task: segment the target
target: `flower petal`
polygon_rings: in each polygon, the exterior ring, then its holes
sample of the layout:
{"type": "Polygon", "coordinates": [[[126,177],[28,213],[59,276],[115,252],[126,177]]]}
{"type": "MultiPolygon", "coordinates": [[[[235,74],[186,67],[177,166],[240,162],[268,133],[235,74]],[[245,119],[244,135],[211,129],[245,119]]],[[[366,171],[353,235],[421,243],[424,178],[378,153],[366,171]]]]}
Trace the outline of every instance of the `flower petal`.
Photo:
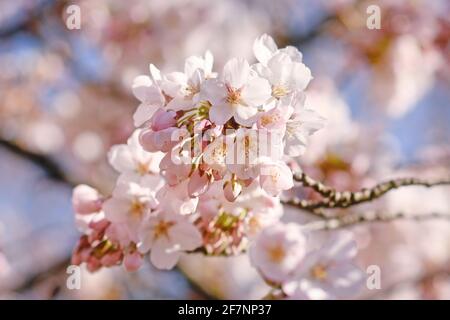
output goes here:
{"type": "Polygon", "coordinates": [[[150,253],[150,261],[156,268],[168,270],[173,268],[177,263],[181,254],[179,251],[172,249],[166,239],[164,237],[157,240],[154,244],[150,253]]]}
{"type": "Polygon", "coordinates": [[[277,50],[277,46],[274,41],[273,38],[266,34],[263,34],[262,36],[256,39],[253,45],[253,52],[255,56],[258,61],[264,64],[266,64],[270,58],[277,50]]]}
{"type": "Polygon", "coordinates": [[[266,79],[255,77],[249,81],[244,87],[241,94],[243,100],[246,105],[253,106],[258,106],[263,104],[268,101],[271,96],[271,87],[269,83],[266,79]]]}
{"type": "Polygon", "coordinates": [[[197,248],[202,245],[202,238],[200,233],[196,227],[190,223],[186,221],[181,221],[170,229],[170,236],[173,242],[179,245],[180,249],[189,251],[197,248]]]}
{"type": "Polygon", "coordinates": [[[210,108],[209,112],[209,116],[212,122],[218,125],[222,125],[226,123],[233,115],[234,114],[234,110],[232,106],[230,104],[226,103],[221,103],[223,104],[215,104],[210,108]]]}
{"type": "Polygon", "coordinates": [[[250,73],[250,67],[247,61],[244,59],[232,58],[234,59],[229,60],[224,67],[223,72],[223,80],[225,83],[233,88],[238,89],[242,88],[247,81],[249,77],[250,73]]]}
{"type": "Polygon", "coordinates": [[[141,75],[136,77],[133,81],[132,88],[133,93],[137,99],[139,99],[141,102],[146,101],[148,93],[149,88],[154,85],[153,84],[153,83],[149,76],[141,75]]]}
{"type": "Polygon", "coordinates": [[[153,106],[145,103],[141,103],[135,112],[133,116],[134,124],[137,128],[138,127],[142,125],[151,118],[158,108],[157,106],[153,106]]]}
{"type": "Polygon", "coordinates": [[[110,221],[118,223],[122,223],[127,221],[128,212],[130,207],[130,202],[126,199],[124,199],[113,197],[105,201],[103,205],[103,209],[105,213],[105,217],[110,221]]]}

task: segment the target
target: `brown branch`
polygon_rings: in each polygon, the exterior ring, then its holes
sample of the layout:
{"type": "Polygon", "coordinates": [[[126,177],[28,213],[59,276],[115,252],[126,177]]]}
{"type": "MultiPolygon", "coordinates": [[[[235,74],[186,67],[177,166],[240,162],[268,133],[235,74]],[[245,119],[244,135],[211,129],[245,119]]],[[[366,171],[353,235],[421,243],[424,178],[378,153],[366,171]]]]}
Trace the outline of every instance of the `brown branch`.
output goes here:
{"type": "Polygon", "coordinates": [[[393,214],[387,214],[371,211],[370,212],[355,214],[351,214],[337,218],[330,218],[311,222],[304,226],[311,230],[331,230],[373,222],[387,222],[401,219],[417,221],[423,221],[433,219],[437,219],[450,220],[450,214],[438,213],[434,212],[430,214],[409,214],[407,215],[401,212],[393,214]]]}
{"type": "Polygon", "coordinates": [[[47,0],[39,2],[36,1],[36,5],[32,5],[22,6],[21,15],[16,15],[10,19],[8,19],[12,21],[5,21],[8,23],[3,23],[4,27],[0,29],[0,38],[6,38],[17,35],[18,33],[32,29],[37,24],[45,18],[46,13],[54,8],[58,3],[54,0],[47,0]]]}
{"type": "Polygon", "coordinates": [[[48,178],[60,182],[73,186],[76,184],[67,177],[64,173],[62,169],[59,164],[52,159],[46,156],[41,154],[35,153],[26,149],[11,141],[5,140],[0,138],[0,147],[2,147],[14,154],[29,161],[43,170],[46,174],[48,178]]]}
{"type": "Polygon", "coordinates": [[[327,186],[322,183],[315,180],[303,173],[296,173],[294,176],[294,180],[301,183],[304,186],[312,189],[320,194],[324,197],[322,200],[315,201],[307,200],[300,200],[295,198],[287,201],[285,203],[305,210],[312,211],[322,208],[346,208],[355,205],[374,200],[381,197],[390,191],[396,189],[406,186],[419,186],[430,187],[442,185],[450,185],[450,178],[432,182],[415,178],[399,178],[380,183],[369,189],[365,188],[355,192],[347,191],[338,191],[331,187],[327,186]]]}

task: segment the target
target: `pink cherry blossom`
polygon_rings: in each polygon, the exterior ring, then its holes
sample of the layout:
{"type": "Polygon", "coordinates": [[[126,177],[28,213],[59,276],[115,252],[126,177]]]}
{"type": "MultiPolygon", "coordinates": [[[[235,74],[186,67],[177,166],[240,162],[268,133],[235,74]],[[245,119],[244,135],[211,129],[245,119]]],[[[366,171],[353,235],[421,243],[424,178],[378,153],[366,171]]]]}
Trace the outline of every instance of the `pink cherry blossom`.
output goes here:
{"type": "Polygon", "coordinates": [[[164,185],[158,192],[156,196],[159,203],[158,208],[166,212],[176,214],[187,215],[192,213],[196,210],[198,203],[198,197],[191,197],[188,187],[189,183],[189,180],[185,180],[177,185],[172,186],[168,185],[164,185]]]}
{"type": "Polygon", "coordinates": [[[286,281],[292,277],[296,269],[304,257],[306,250],[306,240],[302,231],[298,225],[293,223],[287,224],[278,223],[265,229],[254,239],[249,252],[251,264],[258,269],[264,278],[271,282],[278,283],[286,281]]]}
{"type": "Polygon", "coordinates": [[[279,52],[272,56],[267,63],[267,66],[263,66],[259,68],[259,74],[268,80],[272,87],[272,96],[277,99],[286,97],[291,93],[305,90],[312,77],[311,72],[303,63],[292,61],[291,57],[283,52],[279,52]]]}
{"type": "Polygon", "coordinates": [[[261,64],[265,66],[275,54],[281,53],[285,54],[290,57],[293,62],[302,62],[302,54],[298,50],[298,49],[292,46],[288,46],[279,50],[273,38],[266,34],[264,34],[255,40],[253,46],[253,52],[256,58],[261,64]]]}
{"type": "Polygon", "coordinates": [[[149,217],[142,229],[139,236],[141,240],[139,247],[140,252],[145,253],[150,251],[150,260],[153,265],[160,269],[170,269],[174,267],[178,261],[181,255],[185,251],[191,251],[201,246],[202,242],[201,234],[194,225],[189,222],[185,217],[175,214],[159,212],[156,215],[149,217]]]}
{"type": "Polygon", "coordinates": [[[273,196],[279,195],[281,191],[288,190],[294,186],[292,173],[290,169],[284,162],[281,161],[271,162],[260,164],[260,184],[263,189],[268,193],[273,196]]]}
{"type": "Polygon", "coordinates": [[[156,193],[162,186],[162,179],[158,176],[147,176],[142,179],[140,184],[124,179],[119,180],[111,198],[105,201],[103,208],[106,218],[110,221],[117,223],[123,223],[136,232],[139,228],[141,223],[146,216],[150,214],[151,210],[156,208],[158,204],[158,200],[156,198],[156,193]]]}
{"type": "Polygon", "coordinates": [[[283,289],[286,294],[290,295],[305,294],[313,299],[328,299],[348,297],[356,294],[361,287],[365,280],[365,276],[364,272],[354,265],[352,260],[356,255],[358,249],[351,233],[342,231],[343,232],[333,233],[323,246],[318,250],[310,252],[299,266],[296,272],[295,280],[288,281],[283,284],[283,289]]]}
{"type": "Polygon", "coordinates": [[[111,165],[115,169],[120,173],[126,176],[130,180],[134,180],[149,174],[155,174],[159,172],[159,164],[163,156],[163,153],[157,152],[152,153],[145,151],[139,141],[139,137],[143,130],[138,129],[133,132],[132,136],[128,139],[127,144],[116,145],[111,148],[108,154],[108,158],[111,165]]]}
{"type": "Polygon", "coordinates": [[[205,87],[206,92],[205,95],[212,104],[210,111],[210,117],[213,122],[221,125],[226,123],[231,117],[235,116],[236,121],[239,123],[241,119],[246,120],[255,115],[258,111],[258,106],[265,104],[270,97],[271,90],[268,81],[255,75],[251,70],[250,66],[246,60],[242,59],[231,59],[224,67],[221,80],[210,80],[206,82],[205,87]]]}
{"type": "Polygon", "coordinates": [[[193,107],[199,100],[199,95],[203,81],[215,75],[212,73],[213,61],[213,57],[209,51],[205,53],[205,57],[192,56],[186,59],[184,72],[173,72],[166,75],[161,83],[162,90],[173,99],[167,104],[167,108],[175,111],[188,109],[193,107]]]}

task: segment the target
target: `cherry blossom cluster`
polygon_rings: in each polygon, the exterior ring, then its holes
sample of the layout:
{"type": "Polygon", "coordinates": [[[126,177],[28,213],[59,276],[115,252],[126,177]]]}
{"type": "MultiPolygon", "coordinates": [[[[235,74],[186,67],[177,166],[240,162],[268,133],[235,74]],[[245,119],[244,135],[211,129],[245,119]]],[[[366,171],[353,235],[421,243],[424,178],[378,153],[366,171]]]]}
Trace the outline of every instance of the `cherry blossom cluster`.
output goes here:
{"type": "Polygon", "coordinates": [[[252,243],[249,252],[252,265],[257,269],[265,280],[275,288],[279,288],[283,297],[299,300],[312,299],[334,299],[351,297],[358,293],[365,281],[364,273],[353,262],[357,252],[357,247],[351,232],[341,231],[333,234],[323,241],[318,241],[317,237],[302,229],[298,224],[289,223],[287,224],[276,224],[264,229],[252,243]]]}
{"type": "MultiPolygon", "coordinates": [[[[321,283],[335,272],[338,280],[347,275],[346,261],[355,255],[348,238],[332,240],[331,245],[307,255],[305,234],[298,225],[285,224],[280,221],[283,212],[280,200],[280,193],[293,187],[293,174],[288,164],[290,159],[303,153],[309,136],[323,126],[323,119],[312,110],[305,107],[305,89],[312,78],[310,70],[302,63],[302,54],[294,47],[279,49],[271,37],[264,35],[255,41],[253,48],[257,63],[251,65],[244,59],[235,58],[228,61],[220,72],[213,71],[213,55],[208,51],[203,57],[193,56],[185,60],[184,71],[164,74],[151,64],[149,75],[138,76],[133,83],[133,93],[141,103],[133,116],[136,129],[125,145],[115,145],[108,154],[110,164],[120,175],[111,196],[103,196],[97,190],[85,185],[76,187],[73,194],[73,203],[79,228],[84,233],[74,252],[73,263],[85,263],[90,270],[121,264],[128,270],[137,270],[143,262],[143,256],[148,254],[153,265],[161,269],[173,269],[183,252],[200,252],[210,255],[234,255],[248,250],[252,263],[267,282],[282,288],[286,295],[301,297],[306,283],[321,283]],[[333,259],[342,262],[342,266],[332,263],[333,259]]],[[[332,287],[339,286],[339,283],[325,282],[332,287]]]]}

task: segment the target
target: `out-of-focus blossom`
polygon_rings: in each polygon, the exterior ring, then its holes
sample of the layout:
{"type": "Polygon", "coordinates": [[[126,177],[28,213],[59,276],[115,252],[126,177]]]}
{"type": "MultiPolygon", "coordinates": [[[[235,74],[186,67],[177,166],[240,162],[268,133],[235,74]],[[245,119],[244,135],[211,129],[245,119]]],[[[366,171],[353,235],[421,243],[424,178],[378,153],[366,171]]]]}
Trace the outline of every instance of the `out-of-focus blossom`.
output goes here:
{"type": "Polygon", "coordinates": [[[298,267],[304,256],[306,251],[306,240],[305,236],[300,228],[297,224],[276,224],[265,229],[260,233],[251,245],[249,253],[252,265],[260,271],[264,278],[273,283],[281,283],[286,281],[292,277],[294,272],[298,267]]]}
{"type": "Polygon", "coordinates": [[[387,61],[375,69],[377,78],[372,90],[377,102],[386,110],[387,115],[397,118],[404,115],[415,106],[415,105],[431,88],[435,80],[435,74],[441,64],[440,58],[434,50],[425,51],[420,47],[420,43],[412,35],[405,35],[396,40],[390,49],[388,54],[385,58],[387,61]]]}
{"type": "Polygon", "coordinates": [[[352,234],[348,232],[339,232],[330,236],[328,240],[319,250],[309,253],[298,267],[296,271],[296,280],[285,282],[283,285],[283,291],[289,296],[304,298],[305,295],[313,299],[329,299],[355,295],[361,287],[365,280],[365,276],[364,272],[354,265],[352,260],[355,258],[357,251],[356,243],[353,239],[352,234]]]}

